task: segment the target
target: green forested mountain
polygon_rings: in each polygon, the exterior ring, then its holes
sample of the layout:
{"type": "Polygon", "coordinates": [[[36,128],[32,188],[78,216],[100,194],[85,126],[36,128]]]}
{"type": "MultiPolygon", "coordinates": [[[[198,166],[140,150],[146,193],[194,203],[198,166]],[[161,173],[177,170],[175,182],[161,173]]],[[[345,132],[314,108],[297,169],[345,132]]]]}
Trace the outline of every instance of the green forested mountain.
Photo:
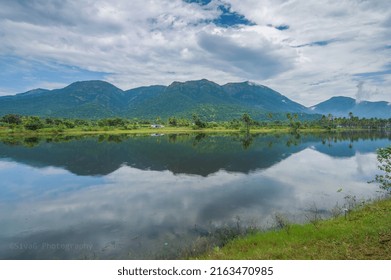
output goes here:
{"type": "Polygon", "coordinates": [[[106,82],[100,81],[89,81],[85,82],[76,82],[64,88],[49,91],[47,90],[35,90],[13,96],[0,97],[0,115],[11,113],[26,115],[66,117],[91,118],[96,118],[107,117],[116,115],[126,107],[123,101],[125,97],[125,93],[120,89],[106,82]]]}
{"type": "MultiPolygon", "coordinates": [[[[15,95],[0,97],[0,115],[11,114],[32,115],[44,117],[82,118],[95,119],[113,117],[138,118],[143,119],[166,118],[173,116],[190,118],[194,113],[208,120],[226,120],[241,117],[243,113],[249,113],[253,119],[259,120],[267,118],[271,112],[276,120],[288,113],[298,113],[303,118],[313,118],[313,113],[333,113],[328,111],[328,107],[323,104],[319,104],[311,110],[296,102],[267,87],[248,82],[236,83],[229,83],[222,86],[204,79],[195,81],[175,82],[168,86],[156,85],[136,88],[124,91],[107,82],[101,81],[91,81],[75,82],[64,88],[52,90],[38,89],[15,95]]],[[[360,110],[365,111],[365,103],[360,110]]],[[[330,110],[338,107],[331,105],[330,110]]]]}
{"type": "Polygon", "coordinates": [[[248,82],[241,83],[229,83],[223,86],[224,91],[232,98],[236,100],[241,104],[247,106],[253,106],[261,111],[272,112],[289,112],[304,113],[308,113],[308,108],[298,103],[294,102],[281,94],[267,87],[260,85],[253,84],[248,82]]]}
{"type": "Polygon", "coordinates": [[[303,113],[308,112],[307,108],[290,100],[279,93],[263,86],[252,84],[248,82],[240,83],[232,83],[221,86],[213,82],[203,79],[203,80],[183,82],[174,82],[168,86],[153,86],[141,87],[124,91],[107,82],[99,81],[92,81],[76,82],[62,89],[50,90],[38,89],[12,96],[0,97],[0,116],[11,113],[15,114],[75,118],[90,118],[94,119],[110,117],[149,118],[166,118],[171,116],[190,117],[194,114],[198,114],[209,120],[225,120],[239,117],[247,111],[253,118],[258,119],[270,112],[276,113],[295,112],[303,113]]]}
{"type": "Polygon", "coordinates": [[[391,118],[391,104],[384,101],[374,102],[365,101],[357,102],[352,98],[339,96],[337,97],[333,97],[310,108],[314,113],[323,114],[331,114],[338,117],[349,117],[349,113],[351,113],[355,116],[362,118],[384,118],[386,119],[391,118]]]}

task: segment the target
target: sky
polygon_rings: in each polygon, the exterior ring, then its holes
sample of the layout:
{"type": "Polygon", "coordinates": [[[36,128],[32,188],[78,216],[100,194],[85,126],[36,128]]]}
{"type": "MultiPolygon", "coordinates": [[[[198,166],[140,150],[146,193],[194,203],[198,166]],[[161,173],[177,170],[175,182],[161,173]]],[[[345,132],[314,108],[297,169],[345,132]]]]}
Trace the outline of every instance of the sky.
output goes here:
{"type": "Polygon", "coordinates": [[[310,106],[334,96],[342,95],[369,101],[383,100],[391,102],[391,1],[387,0],[170,0],[134,0],[130,1],[114,0],[18,0],[12,1],[0,0],[0,95],[10,95],[36,88],[61,88],[75,81],[92,80],[105,80],[124,90],[147,85],[168,85],[175,81],[197,80],[205,78],[221,85],[230,82],[250,81],[270,87],[297,102],[310,106]]]}

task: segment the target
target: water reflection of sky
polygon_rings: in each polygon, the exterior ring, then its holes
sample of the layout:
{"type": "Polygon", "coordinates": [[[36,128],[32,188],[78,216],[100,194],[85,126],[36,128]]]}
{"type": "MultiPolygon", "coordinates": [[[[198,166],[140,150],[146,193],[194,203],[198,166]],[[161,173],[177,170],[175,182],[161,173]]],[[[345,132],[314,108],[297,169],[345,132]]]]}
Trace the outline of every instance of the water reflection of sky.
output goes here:
{"type": "Polygon", "coordinates": [[[0,161],[0,176],[1,180],[0,185],[0,202],[13,201],[23,202],[25,200],[35,200],[47,198],[50,199],[68,192],[72,192],[82,187],[84,188],[102,181],[102,179],[91,177],[77,177],[64,169],[52,167],[37,168],[23,164],[19,164],[15,162],[7,161],[0,161]]]}
{"type": "Polygon", "coordinates": [[[185,238],[195,227],[207,229],[209,225],[219,226],[233,221],[239,217],[243,221],[266,227],[272,225],[272,216],[276,213],[285,213],[291,219],[299,219],[304,217],[303,213],[314,205],[319,209],[329,210],[338,202],[342,204],[344,195],[356,195],[360,197],[369,197],[376,194],[376,186],[365,183],[373,178],[376,171],[376,154],[357,152],[354,156],[337,158],[317,151],[314,147],[305,149],[279,162],[267,169],[253,171],[248,174],[221,170],[207,176],[175,174],[170,171],[141,170],[127,165],[104,177],[77,176],[60,168],[36,168],[8,161],[0,161],[0,219],[1,223],[0,242],[0,258],[151,258],[157,248],[185,238]],[[38,246],[31,249],[22,248],[18,244],[91,244],[92,249],[74,250],[50,250],[38,246]]]}

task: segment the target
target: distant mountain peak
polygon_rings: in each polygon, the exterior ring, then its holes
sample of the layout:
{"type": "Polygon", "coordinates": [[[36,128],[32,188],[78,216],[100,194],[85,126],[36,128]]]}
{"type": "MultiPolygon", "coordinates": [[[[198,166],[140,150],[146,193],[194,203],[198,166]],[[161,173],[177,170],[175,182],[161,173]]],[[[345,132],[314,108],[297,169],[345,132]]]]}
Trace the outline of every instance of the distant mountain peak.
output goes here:
{"type": "Polygon", "coordinates": [[[73,83],[64,88],[83,88],[90,87],[95,88],[104,87],[118,88],[112,84],[108,82],[100,80],[90,80],[86,81],[77,81],[73,83]]]}
{"type": "Polygon", "coordinates": [[[125,92],[110,83],[105,81],[95,80],[91,80],[89,81],[81,81],[75,82],[64,88],[56,91],[56,93],[61,93],[62,95],[66,94],[74,96],[79,96],[82,100],[84,97],[82,96],[112,96],[121,95],[125,92]]]}
{"type": "Polygon", "coordinates": [[[262,87],[266,87],[258,83],[251,81],[246,81],[245,83],[250,86],[262,87]]]}
{"type": "Polygon", "coordinates": [[[198,84],[198,85],[207,84],[211,84],[219,86],[218,84],[214,82],[204,78],[205,79],[196,80],[192,80],[183,82],[177,81],[172,82],[169,86],[187,85],[198,84]]]}
{"type": "Polygon", "coordinates": [[[29,91],[22,93],[16,95],[21,96],[35,95],[47,92],[49,92],[49,90],[40,88],[36,88],[38,89],[29,90],[29,91]]]}
{"type": "Polygon", "coordinates": [[[355,99],[351,97],[343,96],[335,96],[333,97],[332,97],[328,100],[334,100],[341,99],[355,101],[355,99]]]}
{"type": "Polygon", "coordinates": [[[359,102],[355,99],[350,97],[339,96],[335,96],[327,100],[315,105],[309,108],[315,113],[322,114],[331,114],[338,117],[348,117],[351,111],[355,116],[369,118],[373,117],[384,118],[391,118],[391,111],[389,107],[386,102],[382,101],[374,102],[364,100],[359,102]]]}

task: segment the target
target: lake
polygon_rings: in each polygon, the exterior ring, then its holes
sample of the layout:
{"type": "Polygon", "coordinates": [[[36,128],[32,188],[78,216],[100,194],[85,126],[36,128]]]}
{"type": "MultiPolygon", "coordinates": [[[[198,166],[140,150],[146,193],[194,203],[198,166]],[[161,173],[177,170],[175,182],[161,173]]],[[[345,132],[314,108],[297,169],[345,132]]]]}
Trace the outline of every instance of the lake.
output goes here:
{"type": "Polygon", "coordinates": [[[368,183],[378,172],[377,168],[376,149],[390,145],[391,134],[376,132],[357,133],[347,132],[336,134],[315,134],[229,135],[207,134],[136,136],[115,135],[39,138],[0,138],[0,259],[164,259],[181,258],[214,245],[210,241],[224,238],[232,233],[256,228],[266,230],[276,227],[276,214],[292,222],[305,222],[330,216],[344,208],[379,195],[379,187],[368,183]]]}

